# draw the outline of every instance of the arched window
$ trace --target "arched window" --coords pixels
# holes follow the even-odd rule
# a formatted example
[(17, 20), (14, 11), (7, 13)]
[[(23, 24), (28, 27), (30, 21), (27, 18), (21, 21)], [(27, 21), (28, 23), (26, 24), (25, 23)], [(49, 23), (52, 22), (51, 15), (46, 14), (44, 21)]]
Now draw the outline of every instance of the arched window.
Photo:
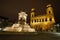
[(36, 23), (36, 18), (35, 21)]
[(42, 22), (44, 22), (44, 19), (42, 19)]
[(47, 23), (47, 18), (45, 20)]
[(52, 21), (52, 20), (51, 16), (49, 20)]
[(32, 17), (34, 16), (33, 14)]
[(32, 22), (33, 24), (33, 19)]
[(51, 14), (50, 10), (49, 13), (50, 14)]

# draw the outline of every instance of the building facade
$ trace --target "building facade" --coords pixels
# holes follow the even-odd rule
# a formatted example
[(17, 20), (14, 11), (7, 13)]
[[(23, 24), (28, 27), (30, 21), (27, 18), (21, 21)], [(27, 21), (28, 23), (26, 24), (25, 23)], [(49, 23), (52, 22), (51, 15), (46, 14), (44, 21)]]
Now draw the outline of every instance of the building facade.
[(55, 22), (53, 10), (53, 8), (51, 4), (49, 4), (45, 7), (47, 7), (46, 12), (46, 14), (44, 15), (35, 16), (35, 11), (34, 13), (35, 9), (33, 7), (31, 10), (31, 14), (30, 17), (31, 15), (30, 20), (30, 25), (31, 27), (36, 29), (37, 30), (47, 30), (51, 28), (51, 26), (52, 28)]

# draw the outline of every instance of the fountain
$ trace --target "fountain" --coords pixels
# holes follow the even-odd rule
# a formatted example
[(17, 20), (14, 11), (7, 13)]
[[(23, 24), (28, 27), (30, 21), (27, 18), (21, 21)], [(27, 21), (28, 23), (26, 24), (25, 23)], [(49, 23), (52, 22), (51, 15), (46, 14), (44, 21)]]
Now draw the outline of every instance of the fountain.
[(14, 24), (10, 27), (6, 27), (2, 30), (4, 31), (15, 32), (35, 32), (35, 29), (30, 27), (27, 23), (26, 20), (27, 22), (26, 18), (27, 20), (27, 14), (25, 12), (21, 12), (19, 13), (18, 14), (18, 22)]

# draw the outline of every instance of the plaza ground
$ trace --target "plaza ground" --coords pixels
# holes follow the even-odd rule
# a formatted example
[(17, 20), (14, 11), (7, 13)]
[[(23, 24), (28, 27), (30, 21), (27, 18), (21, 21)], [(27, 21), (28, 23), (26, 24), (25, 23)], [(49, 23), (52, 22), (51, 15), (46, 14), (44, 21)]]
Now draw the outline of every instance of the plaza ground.
[(26, 33), (22, 32), (20, 33), (14, 32), (16, 33), (8, 32), (0, 32), (0, 40), (60, 40), (60, 33), (54, 32), (31, 32), (33, 33), (25, 32)]

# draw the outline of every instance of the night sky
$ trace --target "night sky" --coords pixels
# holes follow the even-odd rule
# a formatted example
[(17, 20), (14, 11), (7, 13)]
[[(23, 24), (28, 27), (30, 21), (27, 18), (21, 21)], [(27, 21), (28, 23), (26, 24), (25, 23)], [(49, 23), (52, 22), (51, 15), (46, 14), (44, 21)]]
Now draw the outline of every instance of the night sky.
[(0, 16), (2, 16), (8, 18), (12, 20), (17, 20), (18, 14), (20, 11), (25, 11), (28, 15), (28, 21), (29, 23), (30, 12), (31, 8), (35, 8), (36, 10), (36, 15), (46, 14), (46, 5), (48, 4), (52, 4), (53, 6), (55, 19), (56, 21), (56, 23), (60, 23), (60, 1), (58, 0), (0, 0)]

